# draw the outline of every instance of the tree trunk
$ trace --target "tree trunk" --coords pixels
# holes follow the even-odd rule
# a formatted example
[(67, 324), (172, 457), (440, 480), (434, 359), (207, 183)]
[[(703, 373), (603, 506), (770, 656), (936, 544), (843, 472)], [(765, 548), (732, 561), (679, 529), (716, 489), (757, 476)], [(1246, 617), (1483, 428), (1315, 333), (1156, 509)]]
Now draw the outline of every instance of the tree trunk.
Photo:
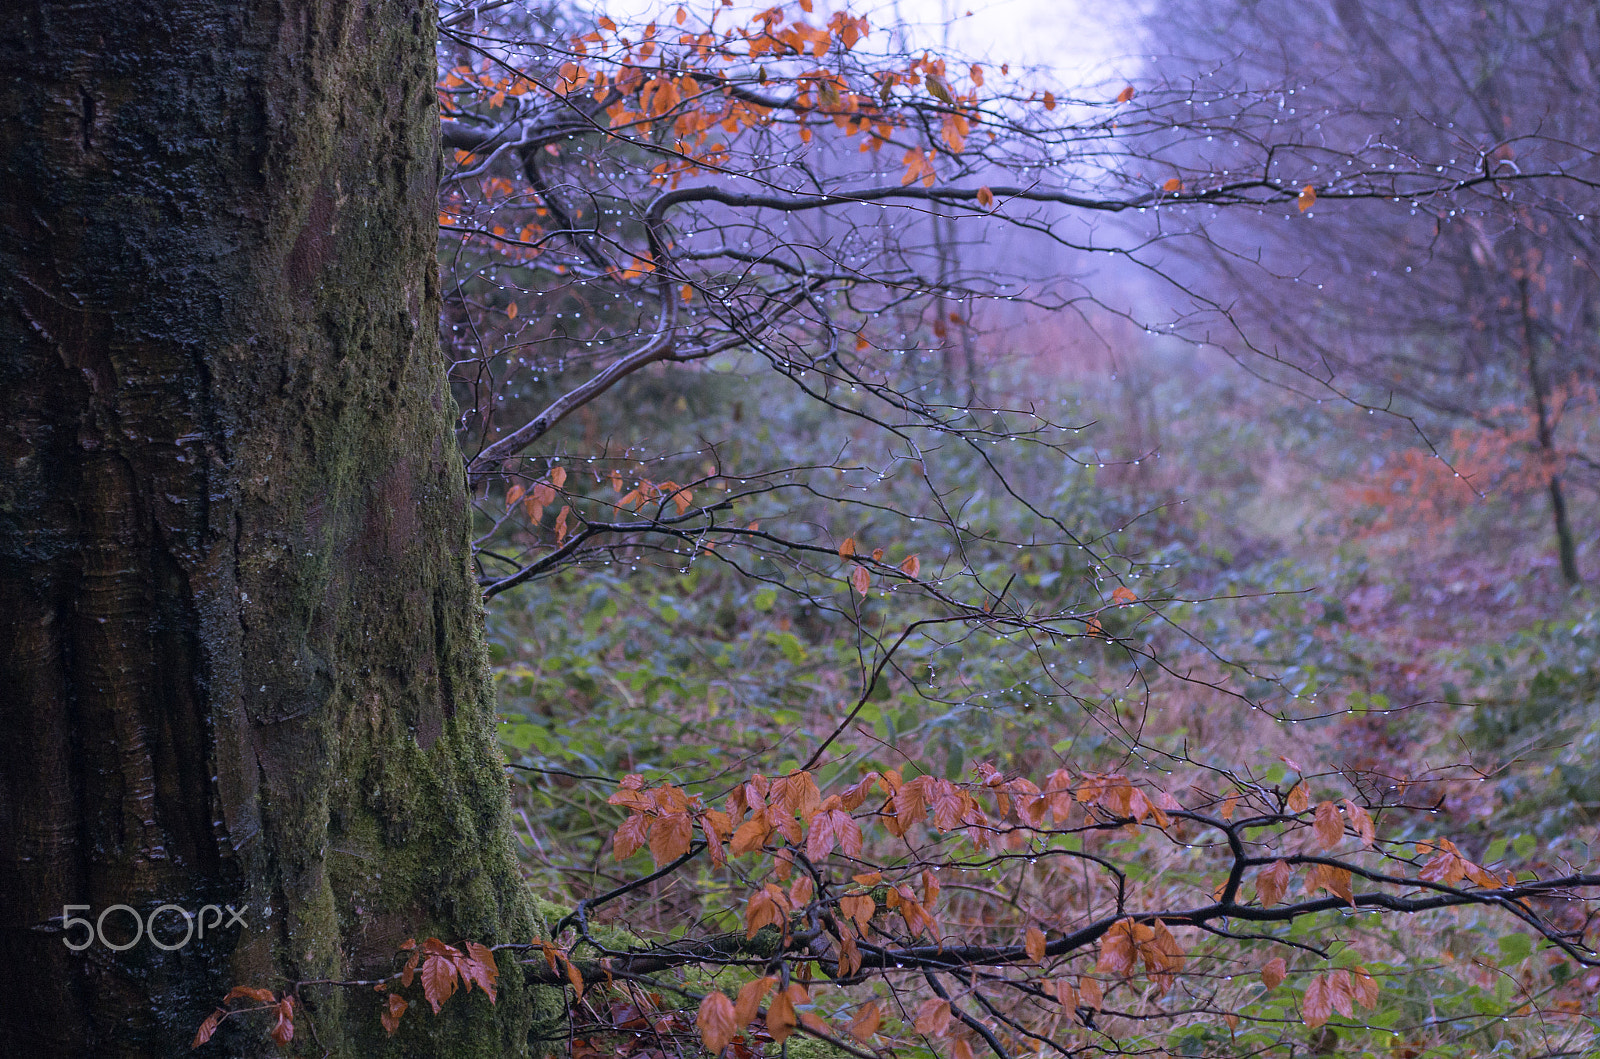
[[(12, 983), (0, 1008), (0, 1054), (22, 1056), (179, 1056), (226, 989), (389, 974), (402, 939), (527, 941), (534, 924), (510, 846), (506, 784), (494, 736), (478, 595), (467, 565), (468, 510), (437, 339), (435, 12), (427, 0), (94, 0), (77, 4), (33, 0), (11, 14), (3, 42), (0, 229), (0, 709), (0, 961)], [(316, 1055), (509, 1056), (525, 1051), (534, 998), (508, 973), (496, 1008), (478, 992), (453, 999), (439, 1018), (417, 1012), (387, 1041), (373, 990), (304, 985), (293, 1051)], [(119, 952), (141, 918), (163, 905), (244, 908), (243, 919), (182, 941), (185, 917), (169, 908), (149, 935)], [(275, 1053), (255, 1016), (230, 1020), (200, 1055)]]

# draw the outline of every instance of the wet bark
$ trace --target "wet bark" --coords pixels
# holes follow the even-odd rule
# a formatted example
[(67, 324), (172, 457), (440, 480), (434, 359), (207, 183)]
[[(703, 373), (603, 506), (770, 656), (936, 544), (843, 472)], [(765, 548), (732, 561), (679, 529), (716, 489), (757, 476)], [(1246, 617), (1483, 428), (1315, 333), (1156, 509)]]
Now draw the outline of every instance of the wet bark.
[[(0, 1055), (178, 1056), (227, 988), (386, 974), (403, 938), (527, 940), (534, 924), (515, 869), (483, 651), (480, 602), (467, 567), (468, 515), (436, 333), (435, 200), (438, 160), (433, 7), (423, 0), (97, 0), (76, 4), (26, 0), (0, 40), (0, 270), (0, 875), (0, 962), (12, 984), (0, 1009)], [(305, 986), (295, 1048), (319, 1055), (516, 1055), (525, 1048), (533, 1001), (512, 974), (495, 1009), (476, 991), (383, 1037), (373, 991)], [(65, 928), (64, 905), (93, 920), (114, 904), (145, 914), (163, 905), (248, 907), (242, 922), (166, 951), (146, 939), (120, 952)], [(262, 1021), (230, 1020), (201, 1054), (269, 1054)], [(116, 910), (103, 923), (114, 944), (133, 936), (132, 915)], [(168, 911), (157, 934), (168, 945), (183, 937), (183, 916)]]

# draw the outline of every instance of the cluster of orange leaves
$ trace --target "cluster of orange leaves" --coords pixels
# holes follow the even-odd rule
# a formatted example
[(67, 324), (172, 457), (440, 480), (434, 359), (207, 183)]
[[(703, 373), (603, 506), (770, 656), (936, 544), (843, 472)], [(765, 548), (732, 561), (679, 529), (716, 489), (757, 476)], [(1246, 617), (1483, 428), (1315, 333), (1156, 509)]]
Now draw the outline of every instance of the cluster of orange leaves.
[[(439, 83), (442, 94), (473, 87), (491, 109), (535, 89), (560, 97), (586, 92), (605, 106), (610, 128), (647, 136), (658, 123), (668, 125), (675, 157), (654, 167), (651, 178), (663, 183), (729, 162), (729, 140), (747, 128), (769, 127), (778, 117), (773, 108), (734, 90), (731, 72), (757, 62), (762, 83), (766, 84), (766, 62), (813, 62), (818, 65), (784, 70), (783, 80), (794, 88), (782, 111), (793, 116), (801, 142), (811, 141), (813, 117), (830, 121), (847, 136), (865, 133), (861, 150), (878, 150), (908, 123), (894, 113), (893, 94), (897, 87), (925, 90), (941, 106), (936, 142), (906, 151), (903, 183), (934, 183), (935, 146), (960, 154), (978, 118), (978, 90), (984, 83), (983, 67), (974, 64), (966, 73), (971, 86), (962, 91), (953, 85), (943, 60), (924, 54), (910, 60), (904, 68), (874, 71), (870, 85), (853, 86), (841, 70), (821, 64), (831, 54), (850, 52), (871, 33), (868, 19), (837, 11), (821, 26), (799, 17), (787, 21), (782, 6), (774, 6), (727, 30), (679, 31), (672, 45), (658, 23), (647, 24), (636, 42), (610, 19), (600, 16), (593, 30), (569, 38), (570, 56), (546, 83), (495, 65), (480, 70), (464, 64), (448, 71)], [(673, 19), (682, 28), (688, 15), (680, 6)], [(803, 14), (812, 12), (811, 0), (800, 0)]]
[[(270, 1038), (281, 1048), (294, 1039), (294, 998), (287, 994), (280, 996), (269, 989), (238, 985), (230, 990), (219, 1007), (202, 1022), (190, 1046), (197, 1049), (210, 1040), (222, 1022), (233, 1015), (256, 1011), (267, 1011), (273, 1016), (274, 1023), (269, 1032)], [(236, 1008), (228, 1006), (239, 1000), (255, 1001), (256, 1006)]]
[[(1513, 497), (1529, 496), (1547, 488), (1551, 476), (1562, 472), (1565, 460), (1561, 452), (1547, 453), (1539, 449), (1536, 420), (1527, 409), (1505, 406), (1493, 409), (1489, 415), (1517, 423), (1507, 428), (1461, 427), (1452, 431), (1442, 459), (1432, 451), (1410, 447), (1390, 457), (1370, 478), (1344, 487), (1345, 498), (1358, 507), (1377, 509), (1381, 517), (1360, 532), (1367, 534), (1381, 533), (1409, 523), (1437, 533), (1448, 531), (1463, 508), (1476, 500), (1479, 493), (1498, 493)], [(1564, 412), (1575, 403), (1598, 404), (1593, 386), (1564, 385), (1553, 388), (1546, 405), (1550, 421), (1559, 423)]]
[[(963, 785), (925, 774), (906, 781), (896, 771), (870, 772), (840, 793), (824, 796), (810, 773), (802, 770), (772, 780), (757, 774), (728, 794), (725, 810), (706, 809), (698, 799), (671, 785), (648, 788), (639, 775), (628, 776), (610, 802), (631, 812), (614, 837), (614, 854), (623, 860), (647, 844), (658, 865), (688, 854), (694, 827), (699, 826), (716, 865), (733, 856), (764, 853), (773, 857), (779, 883), (765, 883), (748, 898), (744, 916), (747, 938), (769, 925), (788, 934), (790, 917), (812, 901), (815, 887), (810, 875), (794, 873), (794, 850), (815, 862), (838, 850), (855, 859), (862, 853), (863, 834), (853, 814), (878, 792), (882, 799), (870, 813), (892, 835), (903, 838), (921, 821), (946, 834), (962, 830), (980, 851), (997, 841), (1009, 848), (1024, 845), (1030, 830), (1069, 823), (1078, 807), (1099, 810), (1113, 818), (1167, 828), (1178, 803), (1167, 792), (1143, 790), (1123, 775), (1050, 773), (1043, 786), (980, 764), (977, 784)], [(862, 964), (857, 941), (879, 913), (897, 913), (911, 935), (939, 936), (937, 875), (924, 868), (920, 893), (907, 882), (886, 883), (882, 872), (858, 873), (829, 918), (838, 943), (839, 976), (854, 974)], [(1161, 993), (1170, 989), (1186, 954), (1165, 922), (1125, 917), (1100, 938), (1097, 967), (1103, 973), (1126, 978), (1140, 967)], [(1368, 811), (1348, 798), (1313, 803), (1303, 780), (1285, 796), (1286, 808), (1296, 816), (1310, 814), (1309, 833), (1316, 847), (1331, 851), (1353, 833), (1364, 849), (1374, 845), (1377, 831)], [(1312, 977), (1302, 1001), (1302, 1017), (1309, 1027), (1321, 1026), (1334, 1010), (1350, 1017), (1355, 1006), (1374, 1007), (1379, 986), (1362, 967), (1331, 970)], [(706, 998), (697, 1021), (707, 1047), (717, 1053), (759, 1014), (759, 1004), (776, 981), (770, 978), (748, 983), (736, 1002), (716, 993)], [(1516, 884), (1468, 860), (1448, 838), (1417, 843), (1421, 880), (1453, 886), (1465, 880), (1489, 889)], [(1308, 897), (1322, 890), (1354, 905), (1352, 870), (1334, 863), (1307, 864), (1301, 888)], [(1289, 860), (1279, 859), (1256, 870), (1256, 896), (1264, 908), (1284, 901), (1295, 870)], [(1053, 992), (1066, 1010), (1101, 1006), (1102, 989), (1094, 978), (1053, 982)], [(794, 997), (781, 992), (766, 1016), (768, 1029), (778, 1041), (807, 1020), (793, 1009), (805, 999), (803, 986)], [(932, 997), (919, 1007), (914, 1026), (919, 1033), (941, 1037), (949, 1031), (949, 1001)], [(1050, 952), (1044, 929), (1028, 926), (1022, 948), (1031, 962), (1042, 965)], [(864, 1042), (878, 1027), (876, 1008), (859, 1015), (849, 1031)], [(1262, 968), (1263, 983), (1274, 989), (1288, 972), (1281, 956)], [(1237, 791), (1225, 798), (1218, 815), (1232, 821), (1242, 798)], [(992, 800), (993, 819), (978, 795)], [(1007, 829), (997, 825), (1008, 818), (1020, 825)]]
[[(469, 993), (475, 984), (492, 1004), (496, 1002), (499, 971), (492, 951), (481, 943), (469, 941), (459, 948), (430, 937), (419, 944), (413, 938), (402, 942), (398, 951), (410, 953), (401, 971), (374, 984), (375, 991), (386, 995), (379, 1019), (388, 1036), (394, 1034), (410, 1003), (391, 988), (397, 980), (401, 988), (409, 988), (419, 980), (425, 998), (436, 1015), (459, 987)], [(241, 986), (231, 989), (220, 1006), (200, 1026), (190, 1048), (198, 1048), (210, 1040), (223, 1020), (232, 1015), (264, 1010), (274, 1015), (274, 1024), (269, 1031), (270, 1038), (282, 1048), (295, 1037), (294, 1016), (296, 998), (286, 993), (280, 997), (269, 989)], [(235, 1000), (255, 1000), (257, 1007), (229, 1008)]]
[[(871, 584), (871, 572), (864, 563), (856, 562), (853, 566), (849, 579), (851, 585), (863, 598), (868, 594)], [(899, 571), (910, 580), (916, 580), (920, 574), (920, 557), (916, 554), (910, 554), (898, 566)], [(858, 554), (857, 545), (853, 537), (847, 537), (838, 548), (839, 558), (847, 560), (855, 558)], [(874, 563), (883, 561), (884, 553), (883, 548), (875, 548), (871, 553), (871, 559)]]

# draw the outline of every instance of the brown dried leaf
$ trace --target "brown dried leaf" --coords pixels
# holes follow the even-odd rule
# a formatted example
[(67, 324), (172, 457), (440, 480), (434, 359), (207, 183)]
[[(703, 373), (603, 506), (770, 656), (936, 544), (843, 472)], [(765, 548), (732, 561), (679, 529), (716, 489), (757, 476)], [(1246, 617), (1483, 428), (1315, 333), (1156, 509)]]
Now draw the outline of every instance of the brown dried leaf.
[(1287, 970), (1285, 958), (1281, 957), (1274, 957), (1262, 968), (1261, 975), (1263, 983), (1268, 990), (1274, 989), (1285, 979)]
[(1331, 801), (1322, 801), (1316, 808), (1313, 824), (1313, 832), (1318, 843), (1323, 850), (1331, 850), (1342, 840), (1344, 833), (1344, 826), (1338, 807)]
[(841, 912), (855, 923), (860, 932), (865, 935), (870, 920), (876, 909), (876, 904), (872, 897), (867, 895), (847, 895), (840, 898), (839, 903)]
[(1257, 894), (1263, 906), (1269, 906), (1279, 903), (1287, 889), (1290, 876), (1290, 867), (1287, 861), (1280, 860), (1265, 868), (1258, 869), (1256, 880)]
[(719, 1055), (732, 1041), (737, 1032), (734, 1005), (722, 991), (712, 991), (705, 996), (697, 1011), (696, 1024), (706, 1049), (713, 1055)]
[(1306, 1026), (1314, 1029), (1325, 1024), (1332, 1012), (1332, 1001), (1326, 977), (1321, 974), (1313, 978), (1308, 986), (1301, 1005), (1302, 1018)]
[(1042, 964), (1045, 958), (1047, 945), (1045, 933), (1036, 926), (1030, 925), (1026, 932), (1024, 947), (1030, 960), (1036, 964)]
[(1297, 814), (1304, 812), (1310, 807), (1309, 790), (1302, 780), (1293, 787), (1287, 797), (1287, 805), (1290, 811)]
[(1320, 889), (1325, 889), (1354, 906), (1351, 870), (1325, 864), (1316, 864), (1311, 868), (1306, 880), (1306, 892), (1313, 895)]
[(871, 581), (870, 573), (865, 566), (857, 565), (852, 572), (850, 580), (852, 586), (857, 593), (864, 597), (868, 594)]
[(949, 1001), (939, 997), (932, 997), (923, 1001), (917, 1009), (914, 1022), (914, 1028), (917, 1033), (927, 1036), (942, 1037), (948, 1032), (952, 1015)]
[(780, 1046), (791, 1035), (797, 1023), (793, 1002), (786, 993), (780, 992), (773, 1000), (768, 1009), (766, 1019), (766, 1030)]
[(1365, 1008), (1371, 1009), (1375, 1007), (1379, 994), (1379, 985), (1365, 969), (1364, 966), (1357, 966), (1350, 971), (1352, 993), (1355, 1001)]
[(389, 993), (385, 1007), (380, 1014), (380, 1021), (388, 1036), (392, 1036), (396, 1031), (401, 1018), (409, 1006), (408, 1002), (398, 994)]
[(198, 1027), (196, 1035), (191, 1044), (191, 1049), (197, 1049), (208, 1041), (212, 1037), (220, 1023), (228, 1015), (224, 1009), (218, 1008), (211, 1013)]
[(287, 1046), (294, 1037), (294, 999), (290, 996), (284, 996), (275, 1007), (276, 1021), (270, 1033), (272, 1040), (280, 1047)]
[(448, 957), (435, 953), (427, 956), (421, 967), (421, 978), (425, 997), (436, 1014), (457, 988), (457, 969), (454, 964)]
[(672, 862), (688, 852), (692, 839), (692, 822), (686, 811), (657, 817), (651, 824), (649, 846), (654, 861), (659, 866)]
[(1355, 803), (1350, 798), (1344, 798), (1341, 803), (1345, 809), (1351, 825), (1357, 832), (1364, 847), (1371, 847), (1375, 840), (1375, 828), (1373, 820), (1365, 808)]
[(857, 1041), (866, 1044), (876, 1032), (882, 1021), (882, 1015), (877, 1002), (873, 1000), (859, 1008), (848, 1027), (848, 1031)]
[(838, 553), (841, 558), (848, 558), (853, 557), (856, 553), (856, 543), (853, 537), (847, 537), (840, 545), (838, 549)]
[(467, 941), (464, 946), (469, 958), (463, 971), (487, 996), (491, 1003), (496, 1002), (499, 971), (492, 951), (486, 945), (473, 941)]
[(777, 980), (770, 976), (764, 976), (745, 983), (741, 988), (734, 1006), (734, 1021), (737, 1027), (741, 1029), (751, 1023), (760, 1012), (760, 1004)]

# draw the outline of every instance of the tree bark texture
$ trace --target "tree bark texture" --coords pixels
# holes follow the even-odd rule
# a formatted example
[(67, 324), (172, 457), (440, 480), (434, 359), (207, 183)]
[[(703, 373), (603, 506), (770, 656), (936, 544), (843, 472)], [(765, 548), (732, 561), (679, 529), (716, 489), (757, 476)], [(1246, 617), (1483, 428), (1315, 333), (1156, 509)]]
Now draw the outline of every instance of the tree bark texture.
[[(526, 942), (534, 927), (510, 846), (506, 784), (495, 741), (478, 595), (467, 566), (468, 511), (437, 338), (435, 12), (427, 0), (29, 0), (11, 11), (1, 44), (0, 205), (0, 884), (0, 964), (11, 983), (0, 1009), (0, 1055), (175, 1057), (229, 987), (384, 975), (403, 938)], [(306, 986), (293, 1051), (341, 1056), (520, 1055), (536, 999), (510, 974), (495, 1008), (478, 992), (454, 998), (438, 1019), (418, 1009), (386, 1040), (373, 990)], [(160, 905), (248, 907), (243, 922), (166, 952), (153, 944), (68, 950), (63, 905), (92, 920), (119, 903), (144, 916)], [(271, 1054), (262, 1021), (232, 1020), (199, 1055)], [(104, 921), (115, 943), (133, 936), (132, 917), (118, 910)], [(158, 937), (182, 937), (182, 916), (168, 911)]]

